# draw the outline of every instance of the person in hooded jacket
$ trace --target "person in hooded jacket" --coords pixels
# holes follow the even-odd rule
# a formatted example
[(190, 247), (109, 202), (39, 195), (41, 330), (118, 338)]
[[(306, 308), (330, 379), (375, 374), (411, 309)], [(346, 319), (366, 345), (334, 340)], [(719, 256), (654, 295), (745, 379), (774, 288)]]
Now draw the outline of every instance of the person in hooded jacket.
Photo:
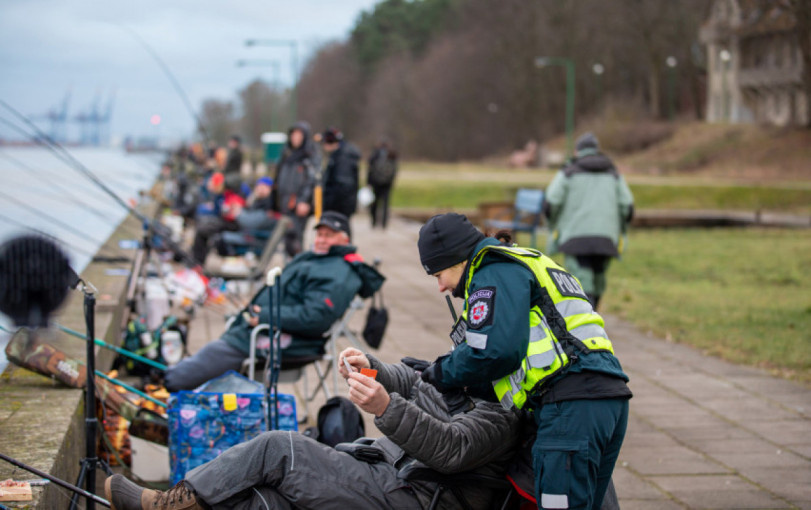
[(280, 213), (291, 218), (292, 225), (285, 238), (285, 247), (287, 252), (291, 257), (301, 252), (303, 248), (303, 236), (306, 223), (312, 211), (312, 201), (317, 169), (319, 162), (317, 149), (311, 137), (311, 129), (308, 123), (300, 120), (289, 129), (287, 144), (276, 167), (275, 186), (275, 196), (274, 203)]
[(359, 150), (352, 144), (345, 140), (342, 133), (334, 128), (329, 128), (322, 135), (322, 146), (325, 152), (329, 157), (324, 173), (323, 210), (337, 211), (349, 217), (355, 213), (357, 204), (357, 195), (359, 180), (359, 161), (361, 157)]
[[(348, 219), (340, 213), (327, 210), (316, 225), (316, 236), (313, 250), (301, 253), (284, 268), (280, 282), (282, 299), (280, 323), (282, 328), (281, 345), (283, 359), (322, 354), (327, 340), (325, 335), (335, 321), (342, 317), (356, 294), (370, 298), (382, 285), (384, 278), (378, 271), (365, 263), (350, 242), (351, 234)], [(164, 384), (169, 391), (189, 390), (230, 370), (239, 370), (244, 360), (248, 358), (251, 331), (258, 323), (269, 323), (268, 299), (272, 288), (266, 286), (257, 293), (219, 339), (208, 344), (194, 355), (169, 368), (165, 373)]]
[(550, 235), (547, 251), (550, 255), (560, 251), (565, 254), (564, 265), (569, 272), (576, 276), (596, 309), (606, 287), (606, 272), (611, 259), (619, 256), (622, 250), (621, 236), (625, 234), (633, 216), (633, 196), (628, 186), (610, 159), (599, 151), (599, 142), (592, 133), (586, 133), (577, 140), (575, 156), (554, 178), (546, 190), (544, 204), (544, 212), (549, 221)]

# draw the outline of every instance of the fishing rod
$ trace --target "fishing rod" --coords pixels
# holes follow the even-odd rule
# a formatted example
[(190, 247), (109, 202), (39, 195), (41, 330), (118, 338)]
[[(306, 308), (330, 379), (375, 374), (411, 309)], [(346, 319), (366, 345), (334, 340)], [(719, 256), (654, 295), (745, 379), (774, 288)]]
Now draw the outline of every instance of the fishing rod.
[[(44, 178), (43, 181), (56, 191), (61, 193), (63, 198), (91, 213), (98, 218), (104, 220), (110, 225), (117, 226), (113, 221), (110, 221), (109, 215), (89, 205), (74, 194), (74, 192), (67, 187), (57, 182), (52, 179)], [(11, 162), (19, 168), (42, 176), (46, 173), (28, 165), (16, 158), (0, 150), (0, 156)], [(131, 236), (135, 235), (130, 228), (125, 225), (120, 225), (127, 235)]]
[[(66, 164), (75, 170), (81, 173), (97, 185), (130, 213), (151, 229), (157, 235), (165, 241), (170, 250), (183, 259), (192, 267), (200, 266), (195, 259), (179, 246), (164, 229), (163, 231), (144, 215), (133, 208), (107, 186), (91, 171), (75, 158), (61, 145), (53, 140), (35, 125), (31, 120), (4, 101), (0, 99), (0, 105), (24, 122), (37, 136), (32, 135), (14, 127), (32, 141), (43, 146), (55, 155)], [(9, 122), (0, 117), (2, 121)]]
[(24, 224), (1, 213), (0, 214), (0, 218), (6, 222), (21, 228), (26, 229), (57, 242), (58, 244), (68, 246), (74, 251), (87, 256), (93, 258), (96, 254), (72, 244), (67, 243), (52, 235), (42, 230)]
[[(109, 376), (98, 370), (94, 370), (95, 375), (104, 379), (115, 385), (120, 386), (144, 399), (148, 400), (166, 409), (167, 404), (123, 382)], [(94, 344), (107, 348), (136, 360), (153, 366), (166, 371), (167, 366), (142, 357), (136, 354), (113, 346), (97, 338), (94, 338)], [(60, 325), (56, 324), (62, 331), (80, 338), (86, 340), (87, 336)], [(0, 330), (10, 334), (14, 334), (14, 332), (4, 326), (0, 325)]]
[(76, 235), (80, 238), (86, 239), (100, 246), (104, 245), (106, 241), (102, 241), (89, 236), (85, 233), (74, 227), (30, 205), (25, 202), (2, 191), (0, 191), (0, 198), (3, 198), (51, 222), (63, 229)]
[(195, 111), (187, 95), (174, 75), (166, 64), (154, 50), (151, 46), (132, 29), (126, 25), (120, 24), (118, 25), (135, 38), (153, 58), (158, 64), (170, 81), (189, 112), (196, 121), (198, 130), (202, 135), (207, 146), (210, 140), (208, 135), (201, 120)]
[(17, 460), (2, 453), (0, 453), (0, 458), (11, 464), (48, 480), (58, 485), (104, 506), (110, 508), (111, 506), (110, 502), (93, 494), (62, 480), (40, 470), (27, 465)]
[[(98, 338), (94, 338), (94, 344), (101, 347), (115, 352), (119, 354), (161, 370), (166, 371), (168, 366), (160, 363), (127, 350), (110, 344)], [(58, 323), (54, 323), (59, 329), (68, 334), (78, 338), (86, 340), (87, 336), (79, 332), (66, 327)]]
[(120, 386), (133, 393), (163, 408), (168, 408), (167, 404), (159, 400), (154, 398), (139, 390), (123, 382), (109, 376), (98, 370), (95, 370), (95, 374), (100, 377), (106, 380), (115, 385)]
[(30, 119), (8, 104), (4, 100), (0, 99), (0, 104), (21, 121), (37, 136), (33, 136), (23, 130), (4, 118), (0, 118), (4, 122), (31, 140), (47, 149), (59, 159), (82, 174), (96, 184), (120, 205), (142, 220), (147, 220), (142, 214), (132, 208), (125, 200), (120, 197), (112, 190), (97, 176), (79, 161), (60, 144), (52, 139), (34, 124)]

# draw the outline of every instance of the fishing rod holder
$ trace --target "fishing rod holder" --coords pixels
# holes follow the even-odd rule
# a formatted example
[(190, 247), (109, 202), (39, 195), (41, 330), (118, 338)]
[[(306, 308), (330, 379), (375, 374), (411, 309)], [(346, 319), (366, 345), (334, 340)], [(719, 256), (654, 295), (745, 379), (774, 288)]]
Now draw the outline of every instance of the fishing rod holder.
[[(77, 287), (84, 295), (84, 316), (86, 328), (85, 424), (85, 456), (80, 462), (80, 471), (77, 479), (76, 486), (81, 487), (83, 483), (90, 494), (96, 494), (96, 469), (101, 468), (109, 475), (113, 474), (106, 462), (98, 458), (97, 449), (97, 443), (98, 421), (96, 413), (95, 358), (95, 309), (96, 299), (95, 294), (99, 290), (90, 283), (80, 279)], [(76, 510), (78, 502), (79, 494), (74, 493), (71, 499), (70, 510)], [(87, 498), (85, 509), (90, 510), (95, 510), (95, 500)]]

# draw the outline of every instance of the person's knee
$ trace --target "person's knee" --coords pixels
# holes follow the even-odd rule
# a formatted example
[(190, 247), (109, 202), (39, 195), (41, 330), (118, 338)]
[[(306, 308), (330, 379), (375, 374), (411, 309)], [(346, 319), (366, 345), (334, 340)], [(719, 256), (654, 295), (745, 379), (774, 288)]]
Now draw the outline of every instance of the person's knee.
[(258, 448), (274, 455), (282, 455), (292, 449), (291, 438), (291, 434), (287, 431), (274, 430), (263, 433), (251, 440), (252, 448)]

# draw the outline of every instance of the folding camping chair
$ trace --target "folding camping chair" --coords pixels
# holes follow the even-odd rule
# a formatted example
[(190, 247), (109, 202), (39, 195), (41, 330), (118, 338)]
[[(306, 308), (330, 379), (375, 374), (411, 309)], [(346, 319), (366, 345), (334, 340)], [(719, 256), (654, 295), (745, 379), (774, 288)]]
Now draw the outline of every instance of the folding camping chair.
[(291, 218), (282, 215), (278, 220), (267, 241), (264, 246), (260, 256), (254, 266), (250, 268), (241, 268), (240, 270), (224, 271), (223, 270), (210, 272), (210, 276), (218, 276), (228, 280), (242, 280), (247, 281), (249, 286), (248, 293), (253, 294), (264, 277), (270, 265), (273, 256), (282, 244), (285, 234), (292, 224)]
[(485, 227), (492, 229), (507, 229), (517, 232), (526, 232), (530, 233), (531, 239), (530, 243), (532, 248), (536, 248), (536, 230), (541, 226), (542, 207), (544, 194), (542, 190), (536, 189), (528, 189), (522, 188), (517, 191), (515, 201), (512, 210), (512, 220), (489, 219), (485, 220)]

